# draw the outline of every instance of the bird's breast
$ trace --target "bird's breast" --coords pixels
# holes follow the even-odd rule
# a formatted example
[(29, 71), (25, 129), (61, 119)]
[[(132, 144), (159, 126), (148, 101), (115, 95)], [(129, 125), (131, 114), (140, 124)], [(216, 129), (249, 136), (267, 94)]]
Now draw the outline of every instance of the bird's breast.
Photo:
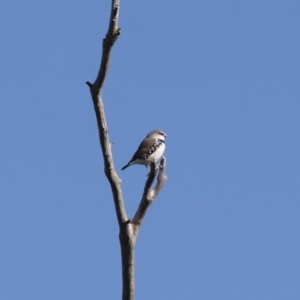
[(160, 159), (163, 154), (165, 150), (165, 143), (162, 141), (158, 140), (157, 145), (154, 145), (153, 148), (155, 148), (150, 155), (149, 158), (154, 159), (157, 161), (159, 159)]

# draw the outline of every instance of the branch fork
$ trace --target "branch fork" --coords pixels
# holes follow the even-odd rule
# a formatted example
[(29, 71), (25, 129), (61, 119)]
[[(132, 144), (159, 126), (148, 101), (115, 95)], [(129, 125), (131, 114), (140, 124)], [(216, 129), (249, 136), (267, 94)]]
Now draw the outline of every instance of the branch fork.
[[(120, 0), (112, 0), (111, 12), (108, 31), (102, 43), (102, 54), (100, 66), (97, 76), (94, 83), (87, 81), (86, 83), (89, 87), (93, 103), (96, 116), (100, 143), (104, 165), (104, 170), (111, 187), (119, 228), (119, 238), (121, 247), (123, 288), (122, 295), (123, 300), (134, 300), (134, 248), (139, 230), (147, 210), (159, 193), (167, 180), (167, 176), (165, 176), (166, 160), (163, 156), (158, 165), (155, 161), (151, 162), (149, 175), (146, 181), (141, 200), (133, 219), (129, 220), (126, 213), (121, 186), (121, 182), (115, 170), (111, 148), (112, 144), (109, 139), (104, 107), (101, 94), (109, 66), (112, 48), (121, 33), (121, 29), (118, 25), (118, 18), (119, 14)], [(155, 187), (151, 188), (154, 182), (155, 178), (158, 178)]]

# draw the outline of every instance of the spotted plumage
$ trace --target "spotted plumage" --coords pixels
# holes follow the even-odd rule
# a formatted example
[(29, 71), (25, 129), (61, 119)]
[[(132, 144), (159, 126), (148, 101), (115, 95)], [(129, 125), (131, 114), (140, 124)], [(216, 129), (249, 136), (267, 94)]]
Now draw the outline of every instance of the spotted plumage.
[(141, 143), (132, 158), (127, 165), (126, 165), (121, 169), (123, 170), (130, 166), (134, 164), (149, 165), (152, 160), (156, 161), (161, 158), (164, 152), (165, 148), (165, 144), (164, 140), (167, 136), (163, 131), (159, 130), (155, 130), (151, 132), (146, 136), (146, 137)]
[(149, 152), (144, 153), (140, 158), (141, 159), (146, 159), (153, 153), (161, 146), (162, 146), (163, 143), (164, 145), (164, 141), (159, 139), (155, 139), (155, 141), (153, 145), (148, 151)]

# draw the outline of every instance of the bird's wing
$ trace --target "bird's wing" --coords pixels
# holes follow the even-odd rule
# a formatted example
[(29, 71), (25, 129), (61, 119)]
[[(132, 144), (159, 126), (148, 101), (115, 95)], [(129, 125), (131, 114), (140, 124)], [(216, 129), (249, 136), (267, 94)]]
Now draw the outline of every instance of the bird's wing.
[(151, 138), (147, 138), (142, 141), (137, 150), (134, 154), (130, 162), (132, 162), (138, 159), (143, 159), (143, 155), (147, 153), (148, 153), (149, 149), (154, 145), (155, 141), (156, 140)]

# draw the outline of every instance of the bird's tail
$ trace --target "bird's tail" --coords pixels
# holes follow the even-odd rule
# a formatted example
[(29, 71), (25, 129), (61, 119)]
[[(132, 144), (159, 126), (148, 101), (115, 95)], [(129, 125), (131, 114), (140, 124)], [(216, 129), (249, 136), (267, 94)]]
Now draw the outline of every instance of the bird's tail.
[(130, 163), (128, 163), (128, 164), (124, 166), (121, 170), (123, 170), (130, 166)]

